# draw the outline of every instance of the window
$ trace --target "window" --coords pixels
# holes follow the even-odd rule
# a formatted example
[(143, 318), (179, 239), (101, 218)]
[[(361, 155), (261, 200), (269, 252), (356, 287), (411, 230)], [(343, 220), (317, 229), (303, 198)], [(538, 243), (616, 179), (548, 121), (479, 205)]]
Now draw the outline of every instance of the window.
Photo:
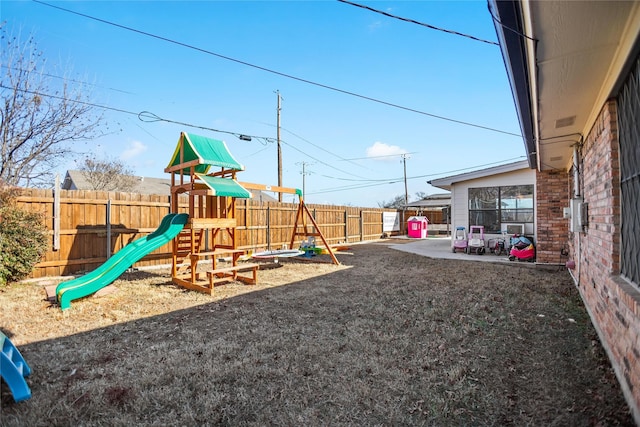
[(638, 61), (624, 85), (618, 98), (618, 115), (620, 156), (621, 235), (620, 244), (620, 269), (622, 275), (637, 285), (640, 285), (640, 263), (638, 255), (640, 248), (638, 241), (638, 233), (640, 233), (640, 210), (638, 206), (638, 199), (640, 195), (640, 151), (638, 147), (640, 143), (640, 100), (638, 96), (640, 89), (640, 61)]
[(481, 225), (485, 227), (485, 232), (500, 232), (500, 187), (485, 187), (481, 188), (469, 188), (469, 225)]
[(533, 185), (490, 187), (470, 188), (468, 196), (469, 200), (469, 219), (470, 225), (482, 225), (487, 233), (500, 233), (504, 224), (513, 223), (521, 224), (534, 222), (534, 214)]

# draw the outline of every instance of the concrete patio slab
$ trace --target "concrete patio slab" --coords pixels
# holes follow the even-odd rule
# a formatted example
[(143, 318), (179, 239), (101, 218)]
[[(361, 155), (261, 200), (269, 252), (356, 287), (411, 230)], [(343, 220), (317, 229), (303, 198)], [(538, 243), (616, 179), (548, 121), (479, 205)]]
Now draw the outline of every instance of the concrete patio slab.
[(472, 261), (502, 263), (510, 263), (506, 254), (497, 256), (487, 251), (484, 255), (468, 254), (461, 252), (452, 253), (452, 248), (451, 237), (434, 237), (423, 239), (405, 238), (411, 242), (407, 243), (399, 243), (394, 244), (392, 240), (389, 244), (389, 247), (396, 250), (412, 253), (437, 259), (452, 259)]

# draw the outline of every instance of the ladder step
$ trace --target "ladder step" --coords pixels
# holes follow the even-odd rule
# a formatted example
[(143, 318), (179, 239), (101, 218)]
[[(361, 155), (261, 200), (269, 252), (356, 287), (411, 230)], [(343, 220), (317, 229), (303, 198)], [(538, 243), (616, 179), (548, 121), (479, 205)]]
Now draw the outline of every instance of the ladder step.
[(21, 376), (25, 376), (24, 373), (24, 363), (20, 361), (16, 361), (18, 362), (15, 362), (16, 369), (19, 373)]
[(3, 351), (7, 356), (9, 360), (13, 360), (14, 350), (13, 346), (11, 345), (5, 345), (5, 347), (3, 350)]

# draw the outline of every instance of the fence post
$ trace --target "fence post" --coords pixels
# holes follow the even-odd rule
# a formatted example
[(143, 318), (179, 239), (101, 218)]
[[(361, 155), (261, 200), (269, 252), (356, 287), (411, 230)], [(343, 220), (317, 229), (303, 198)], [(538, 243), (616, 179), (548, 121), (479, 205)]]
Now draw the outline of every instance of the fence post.
[(348, 237), (349, 239), (348, 230), (348, 211), (345, 207), (344, 214), (344, 230), (345, 238), (344, 242), (347, 243), (349, 242)]
[(54, 216), (53, 221), (54, 234), (53, 241), (53, 251), (58, 251), (60, 248), (60, 184), (60, 177), (57, 173), (55, 178), (54, 201), (54, 207), (53, 212)]
[(364, 211), (362, 210), (360, 210), (359, 224), (360, 230), (360, 240), (361, 242), (364, 241)]
[(106, 258), (109, 259), (111, 255), (111, 200), (109, 197), (106, 204)]
[(252, 212), (250, 209), (250, 200), (245, 200), (245, 237), (244, 241), (251, 247), (250, 251), (254, 253), (255, 249), (253, 239), (253, 233), (250, 228), (253, 222), (252, 216)]
[(267, 221), (267, 234), (266, 238), (267, 242), (267, 250), (271, 250), (271, 240), (270, 221), (270, 206), (267, 206), (267, 213), (266, 217)]
[(400, 226), (401, 230), (401, 234), (402, 236), (407, 235), (406, 222), (406, 211), (403, 207), (402, 214), (402, 220)]

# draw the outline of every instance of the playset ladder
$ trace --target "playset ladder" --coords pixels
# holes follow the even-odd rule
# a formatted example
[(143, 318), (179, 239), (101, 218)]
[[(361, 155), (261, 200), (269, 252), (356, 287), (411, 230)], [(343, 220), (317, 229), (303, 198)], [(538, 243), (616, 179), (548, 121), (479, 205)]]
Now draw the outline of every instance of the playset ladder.
[(192, 266), (191, 263), (191, 255), (200, 251), (203, 241), (203, 230), (194, 230), (191, 226), (178, 234), (174, 240), (173, 249), (173, 259), (172, 276), (175, 276), (181, 272)]
[(0, 375), (9, 387), (16, 403), (31, 398), (31, 392), (26, 382), (25, 377), (29, 376), (32, 371), (18, 350), (4, 333), (0, 332), (0, 345), (1, 349), (0, 356)]

